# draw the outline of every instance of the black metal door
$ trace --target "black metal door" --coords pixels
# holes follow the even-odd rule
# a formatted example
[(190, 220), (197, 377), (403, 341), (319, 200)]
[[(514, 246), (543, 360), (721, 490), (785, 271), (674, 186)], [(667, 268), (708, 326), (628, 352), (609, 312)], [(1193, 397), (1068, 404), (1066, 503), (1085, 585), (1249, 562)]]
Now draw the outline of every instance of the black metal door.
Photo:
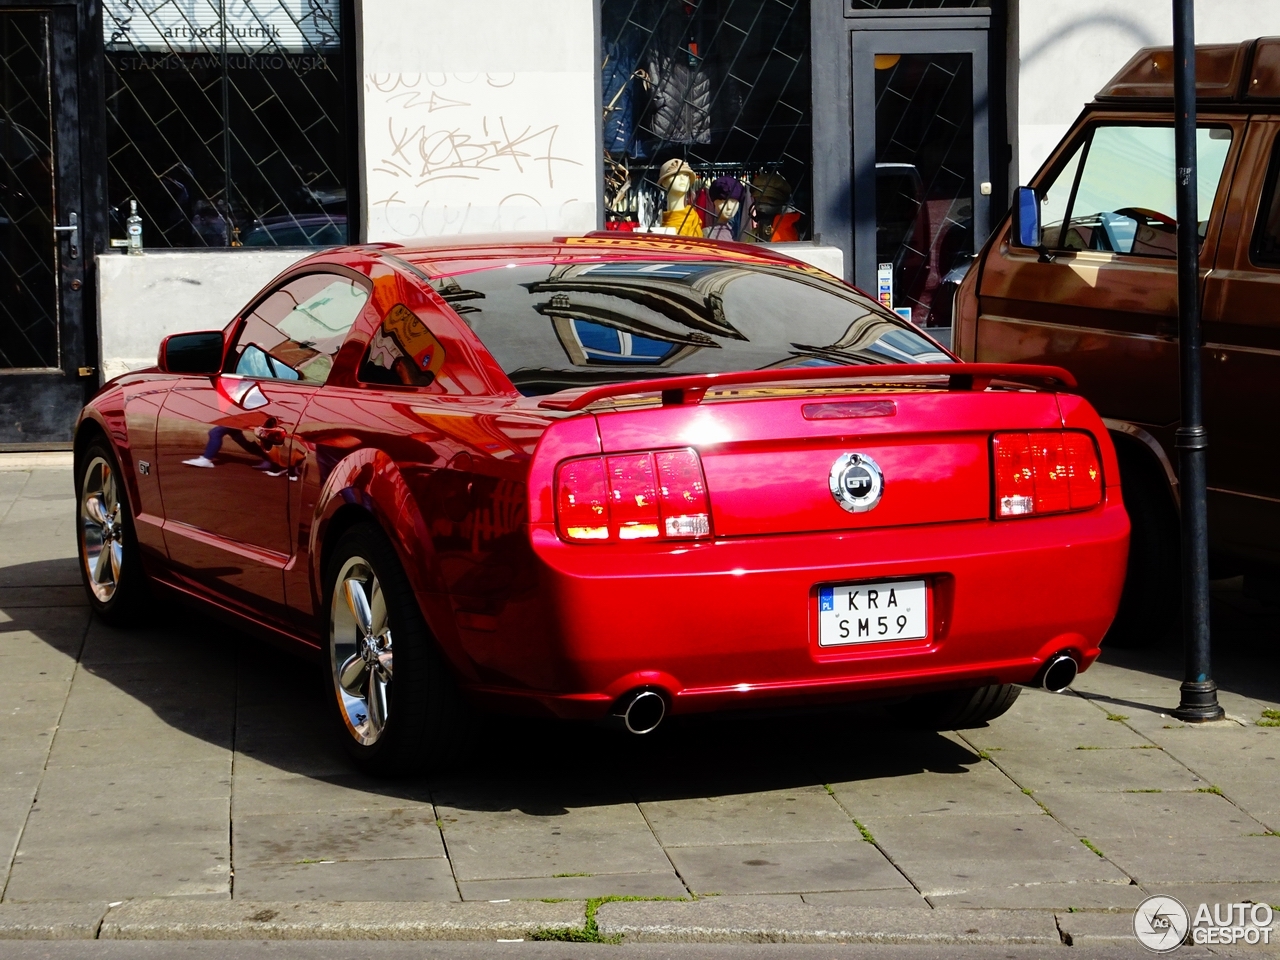
[(93, 254), (87, 248), (81, 190), (80, 126), (76, 8), (0, 5), (0, 445), (67, 442), (88, 386), (96, 383), (92, 361), (86, 357), (85, 263)]

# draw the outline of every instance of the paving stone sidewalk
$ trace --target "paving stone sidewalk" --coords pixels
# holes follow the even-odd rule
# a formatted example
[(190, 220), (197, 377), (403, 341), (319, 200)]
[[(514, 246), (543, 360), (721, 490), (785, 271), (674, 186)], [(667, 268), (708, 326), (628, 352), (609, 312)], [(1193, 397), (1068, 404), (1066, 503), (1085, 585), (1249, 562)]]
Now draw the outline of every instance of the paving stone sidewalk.
[(599, 929), (660, 938), (672, 923), (731, 931), (755, 915), (781, 929), (877, 916), (928, 931), (950, 916), (1016, 916), (1032, 936), (1118, 936), (1143, 897), (1165, 891), (1186, 902), (1280, 902), (1280, 726), (1267, 726), (1264, 712), (1280, 709), (1280, 611), (1244, 597), (1238, 580), (1215, 584), (1215, 667), (1229, 721), (1191, 728), (1169, 718), (1180, 676), (1179, 651), (1110, 651), (1063, 696), (1026, 690), (1010, 713), (982, 729), (943, 734), (906, 732), (869, 708), (846, 714), (674, 720), (652, 737), (626, 739), (591, 726), (497, 718), (486, 720), (473, 756), (449, 775), (422, 782), (377, 782), (355, 775), (328, 738), (316, 677), (302, 663), (197, 616), (170, 613), (147, 630), (114, 631), (90, 617), (77, 577), (70, 469), (57, 458), (0, 461), (0, 922), (25, 910), (123, 910), (133, 901), (234, 903), (429, 902), (667, 898), (697, 902), (600, 905)]

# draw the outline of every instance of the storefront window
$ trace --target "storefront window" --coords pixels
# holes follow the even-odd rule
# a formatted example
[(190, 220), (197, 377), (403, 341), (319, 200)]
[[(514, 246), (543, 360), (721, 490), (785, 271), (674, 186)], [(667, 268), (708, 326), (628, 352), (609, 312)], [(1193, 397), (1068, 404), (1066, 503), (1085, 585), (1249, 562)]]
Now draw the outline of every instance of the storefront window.
[(339, 244), (348, 240), (348, 101), (339, 0), (105, 0), (104, 12), (111, 237), (124, 239), (133, 201), (142, 220), (144, 247), (297, 246)]
[(809, 51), (809, 0), (602, 0), (602, 71), (606, 222), (609, 229), (649, 231), (752, 242), (798, 240), (810, 238), (812, 121)]
[(849, 0), (852, 11), (871, 10), (891, 11), (896, 10), (927, 10), (990, 7), (992, 0)]

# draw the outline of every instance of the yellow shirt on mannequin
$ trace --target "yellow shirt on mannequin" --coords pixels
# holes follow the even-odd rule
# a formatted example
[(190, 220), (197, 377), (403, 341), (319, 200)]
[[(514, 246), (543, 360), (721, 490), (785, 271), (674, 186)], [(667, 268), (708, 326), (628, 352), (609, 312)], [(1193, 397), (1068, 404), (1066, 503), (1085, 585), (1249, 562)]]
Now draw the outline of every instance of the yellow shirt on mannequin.
[(675, 228), (677, 236), (702, 237), (702, 222), (695, 210), (691, 206), (685, 208), (663, 212), (662, 226), (666, 227)]

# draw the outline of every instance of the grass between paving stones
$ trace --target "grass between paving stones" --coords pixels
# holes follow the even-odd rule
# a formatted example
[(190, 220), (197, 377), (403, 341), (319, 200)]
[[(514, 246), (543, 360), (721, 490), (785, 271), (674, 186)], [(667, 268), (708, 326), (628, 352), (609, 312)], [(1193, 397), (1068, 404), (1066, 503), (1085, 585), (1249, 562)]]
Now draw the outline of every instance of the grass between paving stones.
[[(687, 897), (638, 896), (615, 895), (586, 899), (585, 920), (583, 928), (555, 929), (544, 928), (531, 932), (529, 939), (535, 941), (546, 941), (619, 944), (623, 938), (622, 933), (607, 938), (598, 931), (597, 912), (602, 905), (612, 902), (654, 902), (663, 901), (690, 902)], [(566, 902), (569, 898), (545, 898), (542, 902), (552, 903), (559, 902)], [(586, 876), (590, 874), (567, 874), (567, 876)]]
[(1261, 712), (1261, 717), (1255, 724), (1263, 727), (1280, 727), (1280, 710), (1272, 709), (1266, 709)]
[[(859, 831), (865, 841), (869, 843), (876, 844), (874, 837), (866, 826), (858, 820), (850, 815), (851, 820)], [(824, 788), (834, 800), (836, 794), (830, 784), (823, 784)]]
[(1216, 785), (1212, 785), (1208, 787), (1197, 788), (1194, 792), (1199, 793), (1212, 794), (1222, 796), (1223, 794), (1221, 789)]
[(1126, 789), (1121, 792), (1134, 794), (1143, 793), (1162, 793), (1162, 789), (1158, 788), (1146, 788), (1142, 789)]
[(1081, 836), (1080, 840), (1083, 845), (1097, 856), (1105, 859), (1104, 853), (1100, 850), (1087, 838)]
[(1122, 722), (1130, 718), (1126, 715), (1112, 713), (1108, 713), (1106, 716), (1107, 721)]

